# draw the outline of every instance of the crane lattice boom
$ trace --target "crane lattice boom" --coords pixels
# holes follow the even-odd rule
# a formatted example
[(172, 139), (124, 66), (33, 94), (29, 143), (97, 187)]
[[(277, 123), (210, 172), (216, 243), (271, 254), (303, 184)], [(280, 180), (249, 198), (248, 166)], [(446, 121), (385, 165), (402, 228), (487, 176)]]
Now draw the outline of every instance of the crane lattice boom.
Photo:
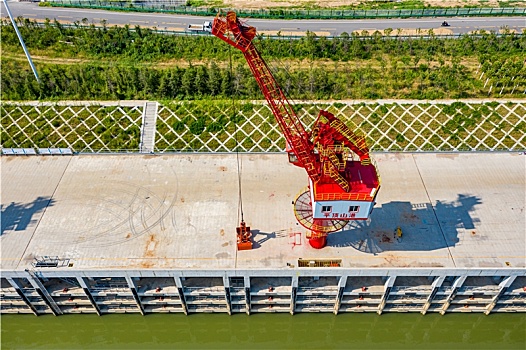
[(215, 18), (212, 30), (213, 34), (226, 42), (242, 51), (251, 70), (273, 113), (288, 143), (295, 155), (298, 161), (298, 165), (305, 168), (310, 178), (314, 181), (318, 181), (320, 177), (319, 170), (316, 166), (317, 161), (313, 153), (313, 145), (309, 140), (309, 136), (283, 92), (278, 84), (269, 68), (251, 41), (255, 35), (255, 28), (242, 25), (238, 20), (234, 12), (228, 12), (226, 19), (219, 17)]

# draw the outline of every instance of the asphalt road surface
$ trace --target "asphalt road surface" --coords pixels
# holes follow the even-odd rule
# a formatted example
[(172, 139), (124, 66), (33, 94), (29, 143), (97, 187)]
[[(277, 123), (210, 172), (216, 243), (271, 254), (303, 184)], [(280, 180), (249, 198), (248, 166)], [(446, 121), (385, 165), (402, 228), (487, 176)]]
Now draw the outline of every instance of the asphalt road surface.
[[(526, 29), (526, 17), (474, 17), (462, 18), (458, 17), (446, 18), (401, 19), (353, 20), (272, 20), (249, 19), (248, 24), (256, 27), (259, 32), (266, 32), (270, 34), (280, 32), (284, 35), (300, 35), (308, 31), (321, 35), (339, 36), (342, 32), (351, 33), (355, 31), (360, 32), (364, 30), (371, 32), (388, 28), (392, 28), (396, 33), (397, 29), (402, 29), (405, 34), (413, 34), (419, 29), (423, 32), (433, 29), (445, 34), (460, 34), (482, 29), (497, 31), (506, 26), (511, 30), (521, 32)], [(85, 19), (96, 25), (100, 25), (102, 20), (106, 20), (107, 26), (128, 24), (132, 26), (155, 27), (160, 30), (183, 31), (187, 28), (188, 24), (201, 24), (205, 21), (214, 19), (209, 17), (173, 15), (157, 13), (117, 12), (97, 10), (70, 8), (39, 7), (38, 3), (9, 1), (9, 6), (13, 15), (36, 20), (43, 21), (47, 18), (64, 23), (71, 23)], [(2, 0), (1, 17), (8, 17)], [(449, 23), (450, 27), (441, 27), (440, 24), (445, 20)]]

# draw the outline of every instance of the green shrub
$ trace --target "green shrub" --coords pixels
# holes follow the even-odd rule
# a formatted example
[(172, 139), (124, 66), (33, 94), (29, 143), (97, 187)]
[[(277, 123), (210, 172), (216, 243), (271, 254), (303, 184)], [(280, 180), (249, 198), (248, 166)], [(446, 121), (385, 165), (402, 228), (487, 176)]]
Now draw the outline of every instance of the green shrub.
[(191, 133), (195, 135), (200, 135), (204, 131), (206, 126), (205, 124), (205, 120), (202, 118), (198, 118), (198, 119), (192, 122), (189, 127)]
[(174, 131), (179, 133), (185, 130), (185, 123), (182, 121), (175, 121), (172, 125)]

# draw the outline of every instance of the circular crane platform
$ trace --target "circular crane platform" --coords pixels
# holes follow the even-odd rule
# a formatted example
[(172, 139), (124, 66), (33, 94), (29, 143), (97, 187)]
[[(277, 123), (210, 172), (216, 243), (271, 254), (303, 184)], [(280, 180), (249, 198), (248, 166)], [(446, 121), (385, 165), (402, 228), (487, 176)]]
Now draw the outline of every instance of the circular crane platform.
[(317, 249), (323, 248), (326, 244), (326, 237), (328, 233), (340, 230), (348, 224), (348, 220), (315, 219), (313, 216), (312, 203), (309, 189), (306, 188), (296, 196), (294, 203), (294, 213), (298, 221), (302, 226), (311, 231), (310, 233), (307, 233), (307, 237), (311, 246)]

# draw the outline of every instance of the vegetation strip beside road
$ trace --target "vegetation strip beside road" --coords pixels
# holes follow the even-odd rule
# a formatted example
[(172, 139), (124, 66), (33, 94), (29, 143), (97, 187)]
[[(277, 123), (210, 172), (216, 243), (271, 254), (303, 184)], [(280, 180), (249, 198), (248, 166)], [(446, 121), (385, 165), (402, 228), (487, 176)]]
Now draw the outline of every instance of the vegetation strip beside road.
[[(35, 61), (42, 83), (38, 84), (32, 75), (29, 65), (21, 61), (24, 55), (12, 26), (6, 22), (2, 22), (1, 61), (2, 65), (1, 100), (59, 100), (198, 99), (234, 98), (239, 99), (261, 99), (261, 94), (242, 56), (214, 37), (172, 36), (159, 34), (149, 29), (122, 27), (97, 27), (77, 23), (78, 28), (65, 27), (57, 22), (47, 22), (43, 27), (28, 20), (19, 20), (20, 29), (30, 52), (36, 57)], [(430, 99), (503, 97), (524, 98), (526, 89), (526, 69), (524, 59), (526, 48), (526, 36), (512, 33), (497, 34), (484, 32), (476, 35), (468, 34), (458, 39), (438, 37), (385, 40), (379, 33), (365, 38), (347, 34), (331, 40), (311, 34), (296, 40), (256, 39), (256, 45), (274, 71), (277, 79), (290, 98), (307, 100), (328, 99)], [(234, 63), (230, 69), (230, 56)]]

